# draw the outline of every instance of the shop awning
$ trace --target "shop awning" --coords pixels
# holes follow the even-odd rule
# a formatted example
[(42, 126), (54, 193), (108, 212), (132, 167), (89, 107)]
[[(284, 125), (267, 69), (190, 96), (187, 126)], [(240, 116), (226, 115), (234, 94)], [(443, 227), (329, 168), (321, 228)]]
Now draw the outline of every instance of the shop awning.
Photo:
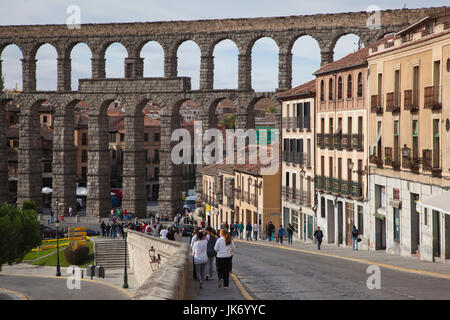
[(382, 127), (380, 127), (380, 129), (378, 133), (377, 137), (375, 141), (370, 147), (370, 155), (371, 157), (374, 153), (374, 149), (376, 145), (381, 138), (382, 132)]
[(421, 206), (429, 209), (434, 210), (445, 213), (450, 215), (450, 190), (446, 191), (439, 195), (433, 196), (419, 203)]

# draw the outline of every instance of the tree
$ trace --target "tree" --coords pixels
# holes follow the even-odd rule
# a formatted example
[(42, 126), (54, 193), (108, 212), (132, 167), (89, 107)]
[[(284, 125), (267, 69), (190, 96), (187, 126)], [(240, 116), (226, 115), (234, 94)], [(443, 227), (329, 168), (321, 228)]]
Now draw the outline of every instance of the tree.
[(41, 244), (42, 239), (40, 235), (40, 226), (36, 216), (35, 210), (18, 209), (20, 208), (6, 203), (0, 204), (0, 272), (1, 270), (1, 266), (6, 263), (11, 264), (22, 260), (26, 253), (35, 247)]
[(267, 110), (267, 112), (272, 114), (276, 114), (277, 110), (275, 106), (271, 105), (273, 106), (269, 106)]
[(4, 88), (4, 77), (2, 74), (0, 77), (0, 92), (3, 92)]
[(226, 117), (223, 118), (221, 122), (222, 126), (226, 129), (235, 129), (235, 124), (236, 116), (234, 113), (233, 115)]

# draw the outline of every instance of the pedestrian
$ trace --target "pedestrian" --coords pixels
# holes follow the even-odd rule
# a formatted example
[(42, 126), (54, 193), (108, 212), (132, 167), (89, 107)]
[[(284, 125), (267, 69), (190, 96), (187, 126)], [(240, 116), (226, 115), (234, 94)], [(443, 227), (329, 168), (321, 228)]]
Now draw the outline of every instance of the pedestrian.
[(249, 221), (246, 226), (246, 237), (248, 242), (250, 238), (250, 241), (252, 241), (252, 237), (251, 235), (252, 229), (252, 225), (250, 223)]
[(199, 232), (197, 236), (197, 240), (193, 243), (192, 251), (194, 259), (194, 268), (196, 275), (196, 277), (199, 282), (199, 288), (202, 289), (202, 283), (205, 279), (205, 274), (206, 266), (208, 261), (207, 250), (208, 241), (206, 236), (203, 232)]
[(110, 224), (108, 223), (105, 228), (106, 232), (106, 237), (109, 237), (110, 236), (110, 232), (111, 228)]
[(145, 232), (146, 234), (150, 235), (152, 230), (151, 226), (149, 223), (146, 227)]
[(220, 238), (216, 242), (214, 249), (217, 253), (216, 260), (216, 266), (218, 274), (219, 281), (218, 285), (220, 289), (222, 286), (225, 288), (229, 287), (229, 275), (232, 269), (232, 257), (236, 248), (233, 241), (231, 235), (224, 229), (220, 229)]
[(54, 214), (52, 209), (50, 207), (50, 224), (53, 224), (54, 220)]
[(240, 240), (244, 239), (243, 238), (243, 233), (244, 227), (243, 222), (241, 222), (238, 224), (239, 236)]
[(358, 244), (359, 236), (359, 232), (355, 226), (353, 226), (351, 234), (352, 242), (352, 249), (358, 251)]
[(103, 220), (100, 226), (101, 230), (101, 235), (104, 236), (105, 234), (105, 229), (106, 225), (105, 224)]
[(202, 229), (206, 228), (205, 227), (205, 221), (203, 220), (202, 219), (201, 224)]
[(69, 216), (72, 217), (72, 213), (73, 213), (72, 207), (69, 207)]
[(234, 232), (235, 224), (234, 225), (233, 220), (230, 224), (230, 230), (231, 236), (234, 236)]
[(293, 243), (292, 239), (293, 241), (293, 234), (295, 230), (291, 223), (289, 223), (288, 226), (287, 230), (288, 236), (288, 244), (292, 244)]
[[(190, 240), (190, 251), (192, 254), (193, 250), (193, 245), (197, 240), (197, 236), (200, 231), (198, 227), (196, 227), (195, 229), (194, 227), (193, 233)], [(197, 274), (196, 276), (195, 267), (193, 270), (193, 278), (194, 280), (197, 279)], [(193, 263), (195, 263), (194, 260), (194, 256), (193, 259)]]
[(255, 221), (255, 224), (253, 226), (253, 237), (255, 241), (257, 241), (259, 230), (259, 226)]
[(160, 238), (163, 239), (168, 240), (167, 235), (168, 233), (168, 229), (167, 231), (166, 227), (163, 226), (161, 229), (160, 234)]
[(215, 236), (215, 233), (213, 229), (209, 226), (206, 229), (206, 231), (209, 236), (209, 238), (207, 246), (207, 251), (208, 261), (206, 267), (206, 280), (212, 279), (214, 270), (213, 271), (214, 262), (216, 255), (216, 253), (214, 249), (217, 239)]
[(314, 236), (317, 242), (318, 250), (320, 250), (321, 242), (322, 244), (323, 233), (320, 229), (320, 227), (317, 227), (316, 231), (314, 232)]
[(111, 227), (111, 236), (113, 239), (116, 238), (116, 224), (114, 221)]
[(170, 228), (168, 231), (167, 236), (166, 236), (168, 240), (176, 241), (175, 240), (175, 235), (173, 229), (174, 228)]
[(281, 224), (277, 232), (277, 237), (279, 238), (280, 242), (280, 244), (283, 244), (283, 238), (285, 234), (285, 230), (282, 226)]
[(273, 225), (271, 221), (269, 221), (268, 228), (267, 227), (268, 237), (268, 241), (273, 241), (273, 234), (275, 230), (275, 226)]

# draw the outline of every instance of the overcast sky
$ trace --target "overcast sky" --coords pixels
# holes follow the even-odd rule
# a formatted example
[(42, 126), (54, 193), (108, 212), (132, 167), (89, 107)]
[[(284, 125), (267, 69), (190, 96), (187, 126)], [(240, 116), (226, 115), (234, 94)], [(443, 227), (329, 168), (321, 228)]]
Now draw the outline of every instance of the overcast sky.
[[(224, 18), (258, 17), (281, 16), (357, 11), (365, 11), (371, 5), (375, 5), (382, 9), (433, 7), (448, 5), (448, 0), (425, 1), (421, 0), (379, 0), (375, 1), (357, 0), (326, 0), (322, 1), (286, 0), (271, 1), (262, 0), (128, 0), (15, 0), (2, 3), (1, 25), (44, 24), (65, 24), (70, 14), (66, 9), (71, 5), (78, 5), (81, 11), (81, 23), (131, 22), (209, 19)], [(259, 91), (272, 91), (277, 87), (278, 49), (273, 40), (264, 37), (256, 43), (253, 52), (252, 70), (253, 88)], [(302, 37), (295, 44), (293, 50), (293, 86), (298, 85), (312, 79), (312, 73), (320, 67), (320, 52), (317, 43), (311, 37)], [(214, 51), (215, 61), (215, 88), (237, 88), (237, 49), (232, 41), (227, 40), (220, 43)], [(51, 45), (43, 45), (37, 53), (37, 87), (42, 90), (56, 90), (56, 52)], [(183, 43), (178, 52), (179, 76), (192, 76), (192, 87), (197, 90), (199, 83), (200, 50), (192, 41)], [(22, 85), (21, 68), (21, 54), (17, 47), (9, 46), (2, 52), (3, 70), (7, 88), (14, 88), (17, 82), (20, 90)], [(86, 45), (81, 44), (76, 46), (72, 52), (72, 89), (77, 89), (79, 79), (91, 76), (90, 52)], [(144, 58), (144, 76), (163, 76), (163, 50), (157, 43), (149, 43), (143, 49), (140, 56)], [(119, 44), (113, 44), (106, 52), (107, 65), (106, 67), (107, 77), (123, 77), (123, 60), (126, 55), (125, 49)], [(334, 59), (338, 59), (355, 50), (358, 44), (358, 36), (348, 35), (341, 38), (336, 45)]]

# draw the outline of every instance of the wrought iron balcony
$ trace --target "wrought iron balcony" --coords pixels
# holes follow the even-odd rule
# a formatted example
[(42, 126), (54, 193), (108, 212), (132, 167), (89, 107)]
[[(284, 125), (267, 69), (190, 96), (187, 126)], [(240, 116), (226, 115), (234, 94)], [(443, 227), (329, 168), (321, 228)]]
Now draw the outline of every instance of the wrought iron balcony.
[(417, 90), (404, 90), (404, 110), (409, 110), (410, 112), (414, 112), (419, 110), (419, 105), (418, 100), (419, 94)]
[(325, 144), (324, 135), (323, 133), (317, 133), (317, 144), (318, 148), (323, 149), (325, 148)]
[(353, 134), (352, 136), (353, 144), (353, 148), (357, 150), (358, 151), (362, 151), (364, 150), (363, 135), (361, 134)]
[(441, 91), (441, 86), (431, 86), (429, 87), (425, 87), (424, 94), (424, 108), (433, 109), (440, 109), (442, 108), (442, 104), (440, 99)]

